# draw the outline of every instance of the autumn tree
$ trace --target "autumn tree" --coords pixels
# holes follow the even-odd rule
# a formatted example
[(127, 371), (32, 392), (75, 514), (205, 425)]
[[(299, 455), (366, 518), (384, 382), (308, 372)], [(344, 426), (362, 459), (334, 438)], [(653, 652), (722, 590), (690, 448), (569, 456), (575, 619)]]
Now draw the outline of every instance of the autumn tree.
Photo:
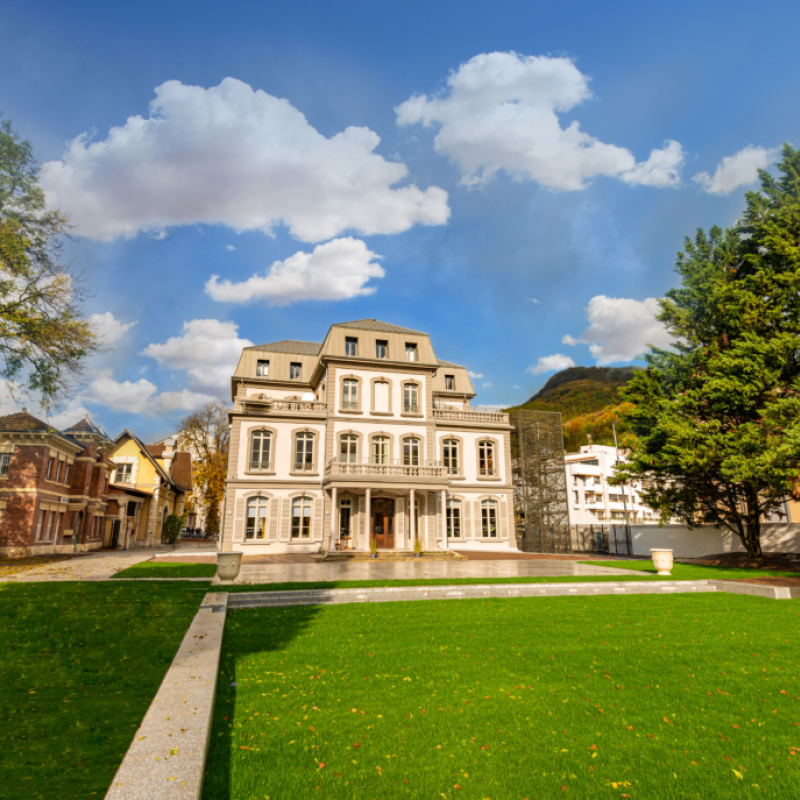
[(620, 394), (633, 405), (627, 416), (638, 439), (631, 460), (618, 471), (627, 478), (645, 481), (644, 501), (667, 517), (676, 516), (691, 526), (705, 519), (730, 530), (740, 539), (750, 556), (761, 556), (761, 526), (765, 516), (780, 511), (784, 499), (796, 489), (800, 467), (800, 152), (785, 145), (776, 177), (762, 170), (760, 191), (747, 193), (744, 215), (734, 228), (698, 231), (693, 241), (688, 238), (675, 266), (683, 284), (665, 294), (658, 317), (675, 338), (674, 350), (654, 350), (647, 356), (648, 369), (638, 372)]
[(224, 497), (228, 463), (230, 436), (230, 425), (228, 419), (228, 406), (218, 401), (212, 401), (183, 420), (177, 435), (179, 449), (192, 453), (192, 473), (194, 488), (205, 515), (205, 528), (208, 533), (218, 534), (220, 529), (220, 509)]
[(85, 295), (79, 281), (60, 259), (63, 238), (68, 233), (68, 218), (61, 211), (47, 208), (45, 196), (38, 180), (39, 170), (30, 142), (21, 138), (13, 129), (9, 120), (0, 123), (0, 373), (12, 394), (18, 391), (36, 395), (45, 408), (67, 399), (80, 376), (86, 357), (99, 349), (97, 333), (82, 315), (82, 302)]

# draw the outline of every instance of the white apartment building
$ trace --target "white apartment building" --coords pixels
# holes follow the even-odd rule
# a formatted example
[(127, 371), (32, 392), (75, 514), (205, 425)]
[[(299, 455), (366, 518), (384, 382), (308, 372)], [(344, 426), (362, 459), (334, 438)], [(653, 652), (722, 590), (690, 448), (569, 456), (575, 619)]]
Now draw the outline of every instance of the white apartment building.
[(238, 550), (247, 554), (312, 553), (342, 550), (369, 551), (373, 540), (379, 550), (411, 551), (418, 538), (424, 551), (457, 549), (516, 550), (511, 470), (510, 427), (508, 414), (469, 407), (475, 394), (465, 367), (438, 359), (427, 334), (369, 319), (333, 325), (322, 343), (288, 340), (245, 348), (232, 378), (231, 444), (221, 544), (222, 551)]
[[(616, 449), (612, 446), (589, 445), (581, 447), (580, 453), (569, 453), (565, 455), (565, 463), (569, 501), (570, 525), (611, 524), (625, 522), (625, 503), (630, 524), (658, 524), (660, 518), (657, 513), (641, 503), (641, 484), (637, 481), (624, 485), (610, 485), (609, 480), (614, 474), (617, 462)], [(620, 451), (619, 458), (620, 462), (627, 460), (624, 451)]]

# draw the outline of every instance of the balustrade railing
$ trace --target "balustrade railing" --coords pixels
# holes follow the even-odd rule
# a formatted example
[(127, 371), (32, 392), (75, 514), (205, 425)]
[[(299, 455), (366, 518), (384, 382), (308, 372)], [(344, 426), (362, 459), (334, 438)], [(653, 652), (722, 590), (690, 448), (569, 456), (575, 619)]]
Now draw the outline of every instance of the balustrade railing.
[(414, 478), (435, 478), (439, 479), (447, 477), (447, 468), (439, 461), (410, 463), (404, 459), (398, 460), (386, 459), (379, 462), (364, 460), (341, 460), (333, 459), (326, 465), (326, 476), (348, 476)]
[(499, 412), (468, 410), (462, 410), (443, 408), (434, 408), (433, 412), (435, 419), (470, 422), (498, 424), (509, 424), (509, 415)]
[(325, 402), (296, 400), (289, 400), (277, 399), (255, 395), (245, 396), (236, 396), (237, 404), (257, 406), (262, 411), (268, 413), (323, 413), (327, 410)]

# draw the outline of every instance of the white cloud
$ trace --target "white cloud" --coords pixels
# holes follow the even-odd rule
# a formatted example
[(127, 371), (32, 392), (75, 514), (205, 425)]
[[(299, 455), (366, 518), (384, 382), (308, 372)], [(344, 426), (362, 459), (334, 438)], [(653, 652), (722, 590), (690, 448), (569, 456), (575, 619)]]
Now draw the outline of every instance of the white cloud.
[(589, 326), (577, 339), (566, 335), (562, 341), (574, 345), (581, 343), (589, 345), (590, 351), (600, 365), (632, 360), (646, 351), (648, 343), (661, 348), (669, 347), (674, 341), (663, 325), (654, 317), (659, 310), (656, 298), (648, 298), (642, 301), (626, 298), (611, 298), (600, 295), (591, 299), (586, 310)]
[(548, 356), (540, 357), (536, 365), (528, 367), (528, 372), (535, 375), (550, 372), (559, 371), (570, 367), (574, 367), (575, 363), (571, 357), (561, 354), (554, 354)]
[(161, 413), (168, 414), (180, 411), (186, 413), (193, 411), (210, 402), (215, 399), (212, 395), (183, 390), (179, 392), (163, 392), (156, 396), (148, 409), (149, 413)]
[(708, 172), (700, 172), (691, 179), (696, 182), (708, 193), (719, 195), (727, 195), (742, 186), (754, 183), (758, 180), (758, 170), (766, 168), (775, 158), (779, 152), (779, 148), (771, 149), (749, 146), (732, 156), (724, 157), (716, 169), (712, 177)]
[(526, 297), (525, 300), (534, 304), (540, 304), (540, 301), (536, 298), (530, 297)]
[(105, 344), (110, 345), (118, 341), (129, 330), (138, 323), (134, 322), (128, 323), (123, 323), (116, 319), (110, 311), (103, 314), (92, 314), (89, 318), (89, 322), (99, 335)]
[(231, 245), (227, 245), (226, 244), (225, 249), (229, 251), (233, 251), (236, 249), (235, 246)]
[(472, 379), (480, 379), (484, 377), (485, 376), (481, 373), (477, 373), (470, 370), (468, 370), (468, 376)]
[(289, 101), (275, 97), (230, 77), (217, 86), (207, 89), (171, 80), (156, 88), (149, 117), (131, 116), (123, 126), (112, 128), (104, 140), (93, 142), (86, 133), (70, 142), (62, 160), (45, 163), (40, 179), (50, 205), (69, 211), (79, 234), (101, 240), (135, 236), (139, 231), (163, 231), (165, 227), (198, 223), (227, 225), (237, 230), (261, 230), (268, 233), (282, 221), (296, 238), (310, 242), (324, 241), (351, 229), (365, 235), (399, 233), (417, 224), (444, 225), (450, 214), (445, 190), (434, 186), (423, 191), (414, 185), (391, 188), (408, 177), (408, 167), (373, 153), (381, 138), (366, 127), (349, 127), (330, 138), (323, 137)]
[(114, 379), (112, 369), (106, 369), (101, 371), (83, 393), (81, 399), (85, 402), (95, 403), (116, 411), (122, 411), (132, 413), (140, 413), (144, 412), (151, 398), (157, 391), (155, 384), (143, 378), (136, 382), (127, 381), (119, 382)]
[(231, 322), (224, 322), (214, 319), (184, 321), (181, 336), (169, 338), (165, 343), (148, 345), (141, 354), (154, 358), (161, 366), (178, 370), (187, 370), (190, 387), (193, 391), (229, 399), (230, 380), (243, 348), (253, 345), (251, 341), (238, 337), (238, 326)]
[(599, 175), (619, 177), (629, 183), (671, 187), (678, 182), (677, 170), (683, 158), (680, 144), (669, 141), (663, 150), (653, 150), (645, 163), (638, 164), (629, 149), (599, 141), (581, 130), (577, 120), (562, 128), (558, 116), (591, 97), (588, 81), (570, 59), (541, 56), (522, 56), (513, 52), (495, 52), (476, 56), (447, 77), (448, 90), (433, 96), (414, 96), (396, 108), (398, 126), (420, 123), (427, 127), (439, 125), (435, 141), (435, 150), (459, 165), (465, 185), (487, 184), (501, 169), (518, 180), (527, 179), (556, 190), (566, 191), (583, 189), (586, 181)]
[(81, 398), (76, 397), (70, 400), (66, 407), (60, 412), (50, 417), (48, 422), (57, 429), (63, 430), (74, 425), (82, 419), (89, 412)]
[(275, 261), (264, 275), (254, 275), (243, 282), (235, 283), (228, 280), (219, 281), (219, 277), (215, 275), (210, 278), (205, 287), (207, 293), (215, 300), (239, 303), (265, 301), (272, 305), (284, 305), (303, 300), (339, 300), (373, 294), (376, 288), (366, 285), (370, 279), (384, 277), (384, 269), (373, 260), (381, 257), (369, 250), (363, 241), (347, 237), (319, 245), (310, 253), (298, 252), (283, 261)]
[(491, 382), (486, 382), (482, 383), (482, 385), (483, 388), (488, 388), (493, 386), (493, 383)]

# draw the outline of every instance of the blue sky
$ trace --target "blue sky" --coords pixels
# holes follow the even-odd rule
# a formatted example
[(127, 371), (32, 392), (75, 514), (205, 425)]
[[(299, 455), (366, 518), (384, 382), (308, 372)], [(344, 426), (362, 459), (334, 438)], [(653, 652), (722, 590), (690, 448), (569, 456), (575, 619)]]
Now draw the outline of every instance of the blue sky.
[(66, 253), (93, 293), (86, 307), (105, 335), (109, 350), (88, 365), (86, 383), (55, 423), (64, 425), (88, 412), (113, 435), (127, 426), (149, 440), (167, 435), (185, 413), (213, 396), (227, 398), (230, 374), (242, 345), (292, 338), (320, 341), (333, 322), (372, 317), (429, 332), (438, 356), (472, 369), (479, 403), (510, 404), (526, 399), (557, 369), (570, 364), (629, 364), (647, 344), (667, 341), (652, 317), (656, 298), (674, 284), (674, 256), (694, 228), (735, 222), (759, 166), (771, 164), (782, 141), (798, 144), (797, 47), (800, 7), (788, 2), (747, 3), (529, 2), (283, 3), (27, 2), (3, 1), (0, 110), (33, 144), (46, 169), (42, 181), (53, 204), (70, 212), (77, 231)]

